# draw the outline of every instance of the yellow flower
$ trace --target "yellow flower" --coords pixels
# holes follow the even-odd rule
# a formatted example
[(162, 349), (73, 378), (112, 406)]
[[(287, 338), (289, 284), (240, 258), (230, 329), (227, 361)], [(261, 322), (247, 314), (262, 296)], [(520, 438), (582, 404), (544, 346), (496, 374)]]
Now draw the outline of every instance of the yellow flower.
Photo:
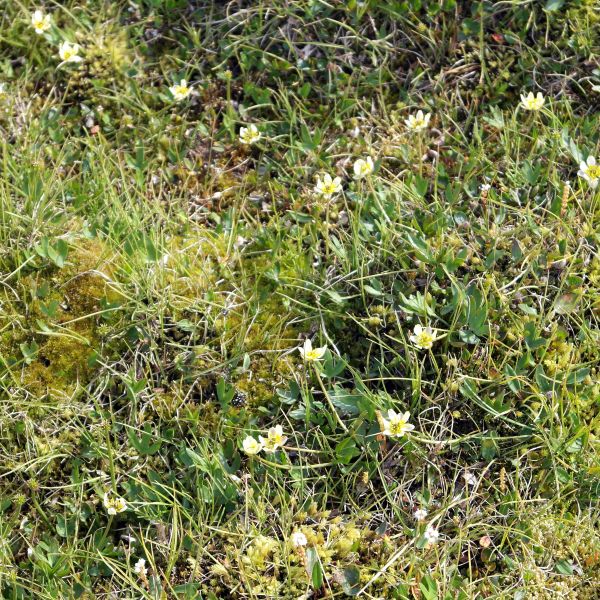
[(382, 418), (382, 422), (384, 426), (382, 434), (392, 437), (402, 437), (408, 432), (414, 430), (414, 426), (408, 422), (410, 418), (410, 412), (398, 413), (392, 410), (388, 410), (388, 419)]
[(122, 497), (116, 497), (112, 498), (108, 492), (104, 494), (103, 503), (109, 515), (115, 515), (124, 511), (128, 509), (125, 501)]
[(413, 334), (409, 338), (410, 340), (417, 348), (426, 350), (431, 349), (436, 339), (436, 336), (432, 329), (428, 327), (424, 328), (419, 324), (414, 326)]
[(259, 436), (259, 440), (261, 444), (265, 451), (270, 452), (275, 452), (279, 448), (283, 446), (287, 440), (287, 437), (283, 435), (283, 430), (281, 425), (278, 425), (269, 429), (267, 437)]
[(580, 164), (580, 170), (578, 171), (578, 175), (587, 181), (592, 188), (595, 189), (600, 181), (600, 165), (596, 165), (596, 160), (594, 156), (589, 156), (586, 161), (582, 161)]
[(248, 455), (255, 455), (259, 453), (263, 448), (263, 444), (251, 436), (247, 436), (243, 441), (242, 444), (244, 452)]
[(183, 100), (189, 96), (191, 92), (191, 89), (188, 85), (186, 79), (181, 79), (179, 83), (168, 88), (174, 100), (178, 102)]
[(327, 346), (325, 346), (318, 348), (313, 348), (311, 340), (307, 338), (304, 343), (303, 347), (299, 347), (298, 350), (305, 361), (310, 362), (314, 361), (319, 360), (324, 356)]
[(342, 188), (341, 182), (341, 178), (339, 177), (332, 178), (330, 174), (325, 174), (322, 180), (318, 175), (317, 182), (315, 186), (315, 192), (320, 195), (327, 199), (331, 198), (335, 194), (341, 192)]
[(412, 131), (417, 132), (422, 130), (428, 127), (431, 116), (430, 112), (425, 114), (420, 110), (414, 115), (410, 115), (405, 121), (407, 128)]
[(31, 19), (31, 23), (34, 30), (36, 34), (40, 35), (51, 28), (51, 20), (50, 15), (45, 15), (42, 11), (38, 9), (32, 14)]
[(241, 143), (247, 145), (251, 145), (255, 143), (260, 139), (262, 134), (258, 129), (256, 125), (251, 124), (247, 127), (241, 127), (239, 133), (239, 139)]
[(533, 92), (529, 92), (526, 97), (523, 93), (520, 95), (522, 107), (527, 110), (536, 111), (540, 110), (543, 106), (545, 102), (544, 96), (539, 92), (534, 96)]
[(81, 47), (77, 44), (72, 44), (68, 41), (64, 41), (59, 47), (59, 57), (63, 63), (77, 63), (82, 61), (82, 58), (78, 54)]
[(360, 179), (368, 176), (372, 174), (374, 170), (374, 164), (373, 160), (370, 156), (365, 159), (360, 159), (356, 160), (353, 167), (355, 179)]

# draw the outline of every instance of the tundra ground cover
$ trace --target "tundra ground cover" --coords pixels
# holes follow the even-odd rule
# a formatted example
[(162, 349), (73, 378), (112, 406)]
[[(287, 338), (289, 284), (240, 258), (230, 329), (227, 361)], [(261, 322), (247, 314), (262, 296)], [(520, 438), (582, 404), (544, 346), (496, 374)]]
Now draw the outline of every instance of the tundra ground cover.
[(267, 0), (228, 2), (174, 0), (29, 2), (3, 0), (0, 30), (0, 592), (4, 598), (282, 598), (512, 599), (597, 598), (600, 593), (599, 476), (599, 199), (600, 14), (595, 0), (520, 2)]

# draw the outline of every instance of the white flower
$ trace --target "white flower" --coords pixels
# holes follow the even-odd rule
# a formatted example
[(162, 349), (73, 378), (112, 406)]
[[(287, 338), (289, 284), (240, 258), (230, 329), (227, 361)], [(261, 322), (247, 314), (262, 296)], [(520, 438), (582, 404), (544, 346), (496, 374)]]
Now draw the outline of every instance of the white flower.
[(426, 519), (428, 515), (428, 511), (424, 508), (420, 508), (420, 509), (415, 510), (414, 515), (415, 520), (419, 522), (421, 522), (425, 520)]
[(333, 195), (342, 191), (341, 179), (340, 176), (333, 178), (328, 173), (323, 176), (323, 180), (318, 175), (317, 180), (315, 187), (315, 192), (320, 195), (327, 199), (331, 198)]
[(582, 161), (580, 164), (580, 168), (578, 172), (578, 175), (587, 181), (590, 186), (595, 189), (600, 181), (600, 166), (596, 164), (596, 160), (594, 156), (589, 156), (586, 161)]
[(36, 34), (41, 35), (51, 27), (51, 19), (50, 15), (45, 15), (42, 11), (38, 9), (32, 14), (31, 19), (31, 23), (34, 30)]
[(319, 360), (323, 357), (327, 349), (326, 345), (322, 347), (313, 349), (311, 340), (307, 338), (304, 343), (303, 347), (299, 347), (298, 350), (304, 360), (308, 362)]
[(473, 487), (477, 485), (477, 478), (474, 474), (467, 471), (463, 474), (463, 478), (467, 486), (471, 486)]
[(535, 97), (533, 92), (529, 92), (526, 97), (523, 93), (520, 95), (522, 107), (527, 110), (536, 111), (540, 110), (543, 106), (545, 102), (544, 96), (539, 91)]
[(307, 546), (308, 541), (305, 534), (300, 531), (297, 531), (292, 534), (291, 539), (292, 544), (295, 548)]
[(436, 339), (435, 334), (432, 329), (428, 327), (424, 328), (419, 324), (416, 324), (413, 330), (413, 334), (409, 336), (410, 341), (414, 344), (417, 348), (426, 350), (431, 349)]
[(436, 543), (439, 539), (440, 534), (438, 530), (431, 525), (428, 525), (423, 535), (428, 544), (432, 545)]
[(281, 425), (278, 425), (269, 429), (267, 437), (259, 436), (259, 440), (263, 447), (265, 451), (270, 452), (275, 452), (279, 448), (283, 447), (283, 446), (287, 440), (287, 437), (283, 435), (283, 430)]
[(410, 412), (401, 413), (397, 413), (393, 410), (389, 410), (387, 419), (382, 417), (383, 429), (382, 433), (387, 436), (394, 437), (401, 437), (410, 431), (414, 430), (414, 426), (408, 422), (410, 418)]
[(181, 79), (179, 83), (169, 87), (169, 91), (173, 97), (174, 100), (178, 102), (183, 100), (189, 96), (191, 92), (191, 89), (185, 79)]
[(405, 121), (407, 128), (412, 131), (417, 132), (427, 128), (432, 114), (428, 113), (424, 114), (422, 110), (420, 110), (414, 115), (410, 115)]
[(134, 572), (138, 575), (144, 577), (148, 574), (147, 573), (146, 562), (144, 558), (141, 558), (135, 563), (134, 568)]
[(239, 139), (241, 143), (247, 145), (251, 145), (257, 142), (261, 137), (262, 135), (255, 124), (251, 124), (247, 127), (241, 127), (239, 133)]
[(128, 509), (125, 501), (122, 497), (112, 497), (108, 492), (104, 494), (103, 503), (109, 515), (113, 516)]
[(263, 445), (257, 440), (253, 436), (248, 436), (243, 440), (242, 444), (244, 452), (248, 455), (255, 455), (259, 453), (263, 449)]
[(354, 163), (353, 167), (355, 179), (360, 179), (368, 176), (372, 174), (374, 170), (374, 164), (373, 160), (370, 156), (365, 159), (357, 159)]
[(68, 41), (64, 41), (59, 47), (59, 56), (63, 63), (77, 63), (82, 61), (82, 58), (78, 54), (81, 47), (77, 44), (72, 44)]
[(6, 83), (2, 82), (0, 82), (0, 96), (4, 95), (6, 92)]

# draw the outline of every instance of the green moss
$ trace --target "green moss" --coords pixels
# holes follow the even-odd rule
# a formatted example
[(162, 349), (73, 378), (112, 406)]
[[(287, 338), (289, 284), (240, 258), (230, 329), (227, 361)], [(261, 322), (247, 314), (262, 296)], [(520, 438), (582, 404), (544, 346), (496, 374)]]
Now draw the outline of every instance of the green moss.
[[(13, 375), (20, 378), (27, 390), (37, 395), (71, 395), (88, 381), (93, 371), (89, 359), (99, 344), (98, 323), (103, 301), (114, 302), (121, 298), (115, 288), (109, 285), (112, 269), (106, 258), (110, 253), (110, 249), (98, 239), (90, 240), (79, 240), (69, 253), (67, 264), (62, 269), (47, 265), (21, 278), (15, 286), (19, 297), (18, 301), (12, 298), (5, 314), (25, 314), (27, 318), (5, 323), (0, 340), (0, 351), (5, 362), (14, 364)], [(37, 354), (23, 363), (22, 344), (32, 345), (37, 344)]]
[[(397, 544), (379, 535), (360, 519), (347, 521), (340, 517), (332, 517), (329, 511), (319, 512), (312, 511), (311, 516), (306, 513), (298, 513), (293, 531), (302, 532), (307, 538), (307, 547), (294, 547), (291, 540), (292, 531), (287, 538), (272, 535), (259, 534), (240, 551), (240, 547), (227, 540), (219, 553), (224, 558), (210, 567), (212, 578), (208, 585), (231, 589), (234, 579), (241, 582), (244, 593), (286, 600), (295, 600), (302, 595), (310, 584), (310, 578), (307, 572), (307, 549), (313, 549), (317, 553), (326, 578), (335, 593), (343, 594), (343, 570), (350, 567), (358, 573), (361, 585), (367, 583), (389, 559), (397, 548)], [(406, 576), (404, 570), (407, 565), (398, 560), (370, 587), (370, 592), (381, 597), (388, 597), (392, 591)]]
[(271, 401), (276, 393), (276, 389), (283, 386), (291, 378), (294, 368), (294, 362), (289, 355), (280, 357), (273, 353), (272, 357), (261, 355), (254, 355), (249, 369), (242, 372), (234, 381), (236, 389), (244, 394), (250, 407), (264, 405)]

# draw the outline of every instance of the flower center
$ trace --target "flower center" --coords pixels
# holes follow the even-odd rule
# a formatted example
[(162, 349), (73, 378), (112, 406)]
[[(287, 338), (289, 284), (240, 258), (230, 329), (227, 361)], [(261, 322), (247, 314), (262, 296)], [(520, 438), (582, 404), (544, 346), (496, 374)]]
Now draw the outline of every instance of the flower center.
[(540, 109), (543, 105), (543, 100), (536, 97), (534, 98), (529, 98), (526, 103), (527, 108), (534, 110)]
[(402, 420), (395, 421), (390, 424), (390, 432), (395, 435), (401, 434), (404, 432), (405, 428), (407, 422), (406, 421), (401, 419)]
[(281, 436), (277, 434), (270, 434), (267, 439), (265, 445), (267, 448), (272, 449), (283, 444), (282, 436)]
[(592, 165), (587, 167), (587, 175), (592, 179), (600, 179), (600, 165)]
[(433, 341), (433, 336), (430, 334), (426, 332), (422, 332), (418, 337), (418, 341), (420, 345), (425, 346), (431, 345)]

